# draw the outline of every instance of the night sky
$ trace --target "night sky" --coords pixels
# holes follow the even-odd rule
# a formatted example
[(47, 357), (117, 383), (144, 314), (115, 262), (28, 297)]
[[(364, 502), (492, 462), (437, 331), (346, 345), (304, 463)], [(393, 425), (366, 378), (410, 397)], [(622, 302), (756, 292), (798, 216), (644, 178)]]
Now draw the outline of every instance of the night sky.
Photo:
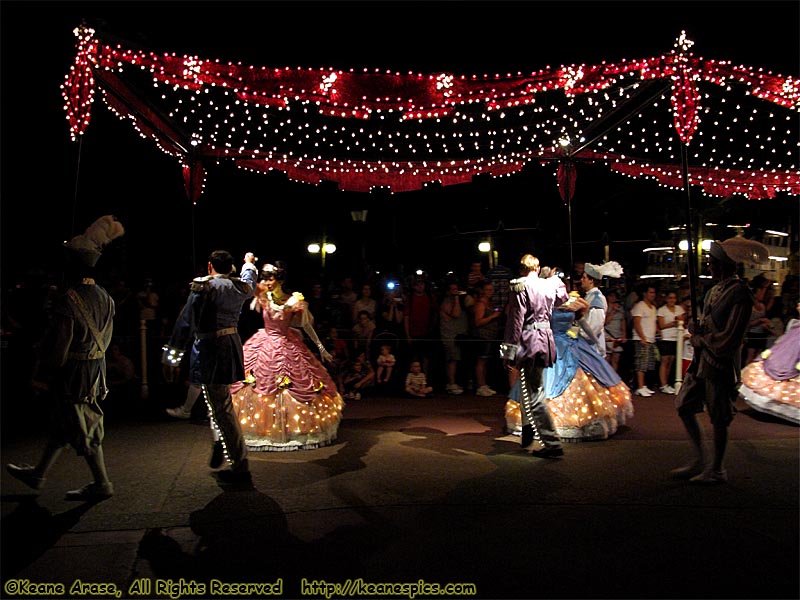
[[(161, 280), (190, 279), (196, 263), (217, 247), (228, 248), (239, 262), (245, 251), (252, 250), (263, 260), (285, 259), (295, 277), (319, 267), (304, 251), (308, 230), (335, 237), (341, 253), (328, 258), (330, 273), (358, 272), (361, 256), (383, 272), (422, 266), (436, 276), (449, 268), (465, 273), (481, 231), (495, 231), (501, 262), (513, 265), (520, 251), (535, 250), (546, 263), (566, 263), (568, 219), (551, 170), (534, 164), (512, 177), (399, 194), (361, 194), (289, 181), (281, 174), (259, 175), (222, 167), (209, 172), (204, 196), (193, 210), (185, 196), (179, 165), (96, 101), (90, 126), (80, 145), (70, 140), (60, 89), (76, 50), (72, 29), (85, 19), (109, 41), (116, 35), (125, 46), (268, 66), (374, 68), (397, 71), (475, 73), (531, 72), (546, 66), (650, 57), (669, 51), (682, 29), (694, 40), (693, 54), (789, 75), (800, 75), (800, 2), (787, 2), (41, 2), (0, 2), (2, 158), (2, 285), (7, 287), (33, 267), (54, 264), (60, 243), (104, 214), (116, 214), (129, 231), (114, 253), (133, 286), (147, 273)], [(681, 217), (684, 195), (646, 182), (615, 176), (600, 166), (580, 170), (573, 207), (574, 256), (596, 262), (602, 260), (600, 239), (612, 239), (623, 257), (626, 240), (658, 239)], [(732, 215), (761, 218), (768, 227), (797, 219), (797, 199), (782, 197), (766, 204), (738, 199), (727, 201)], [(350, 209), (369, 209), (367, 226), (351, 223)], [(664, 209), (635, 213), (643, 201)]]

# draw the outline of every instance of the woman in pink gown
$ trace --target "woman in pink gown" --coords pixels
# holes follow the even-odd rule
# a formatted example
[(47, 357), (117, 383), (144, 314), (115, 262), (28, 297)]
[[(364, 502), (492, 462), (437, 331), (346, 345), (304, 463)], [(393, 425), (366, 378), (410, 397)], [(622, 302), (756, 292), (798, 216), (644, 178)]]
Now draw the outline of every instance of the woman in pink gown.
[(231, 386), (233, 403), (248, 449), (256, 451), (285, 451), (316, 448), (332, 443), (336, 438), (344, 403), (332, 378), (320, 361), (308, 348), (298, 327), (302, 328), (319, 349), (323, 359), (330, 360), (330, 356), (324, 348), (313, 328), (313, 319), (301, 294), (286, 294), (281, 287), (286, 272), (280, 262), (274, 265), (268, 264), (263, 267), (261, 281), (257, 284), (253, 308), (261, 309), (265, 326), (247, 340), (243, 348), (246, 379)]

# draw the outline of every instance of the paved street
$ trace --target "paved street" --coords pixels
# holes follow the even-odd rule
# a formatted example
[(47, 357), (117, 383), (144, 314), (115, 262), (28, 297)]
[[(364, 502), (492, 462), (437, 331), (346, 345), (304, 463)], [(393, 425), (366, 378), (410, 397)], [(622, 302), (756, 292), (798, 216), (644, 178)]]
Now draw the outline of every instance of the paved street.
[[(240, 592), (239, 597), (411, 597), (413, 589), (368, 587), (366, 583), (467, 584), (442, 593), (427, 587), (427, 597), (529, 598), (796, 598), (800, 595), (798, 565), (798, 426), (752, 412), (743, 403), (731, 429), (727, 485), (707, 488), (670, 480), (667, 473), (690, 455), (671, 397), (659, 393), (651, 398), (635, 398), (635, 417), (609, 441), (567, 445), (563, 459), (537, 459), (519, 450), (517, 439), (503, 432), (503, 397), (439, 396), (432, 399), (368, 398), (348, 403), (335, 445), (312, 451), (251, 454), (254, 489), (224, 492), (209, 475), (210, 433), (203, 421), (169, 421), (158, 413), (165, 398), (151, 397), (140, 407), (109, 407), (106, 457), (117, 495), (95, 505), (64, 502), (63, 493), (88, 481), (86, 465), (70, 451), (64, 453), (39, 496), (2, 472), (2, 598), (24, 597), (15, 586), (36, 583), (62, 584), (65, 592), (54, 597), (90, 597), (91, 588), (75, 589), (75, 582), (115, 584), (122, 598), (211, 597)], [(29, 413), (4, 411), (2, 462), (36, 462), (43, 441)], [(260, 588), (209, 588), (212, 579), (227, 583), (256, 583)]]

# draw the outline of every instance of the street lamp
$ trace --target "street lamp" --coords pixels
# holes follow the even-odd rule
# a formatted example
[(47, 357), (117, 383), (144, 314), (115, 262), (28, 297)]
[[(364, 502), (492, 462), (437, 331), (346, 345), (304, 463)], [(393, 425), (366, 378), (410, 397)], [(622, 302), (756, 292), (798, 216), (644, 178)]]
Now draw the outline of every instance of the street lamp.
[(321, 254), (321, 263), (323, 270), (325, 267), (326, 255), (335, 253), (337, 248), (335, 244), (328, 242), (324, 237), (322, 242), (316, 242), (310, 243), (307, 247), (307, 251), (312, 254)]
[(478, 245), (478, 250), (482, 253), (488, 254), (489, 267), (492, 268), (495, 266), (496, 260), (496, 252), (493, 248), (491, 238), (487, 241), (481, 241)]

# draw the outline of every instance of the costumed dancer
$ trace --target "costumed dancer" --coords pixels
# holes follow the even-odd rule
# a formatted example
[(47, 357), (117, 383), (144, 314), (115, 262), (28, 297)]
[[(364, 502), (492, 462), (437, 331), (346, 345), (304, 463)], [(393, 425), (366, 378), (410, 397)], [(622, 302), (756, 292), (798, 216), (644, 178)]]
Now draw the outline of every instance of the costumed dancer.
[(759, 358), (742, 369), (742, 383), (739, 389), (739, 393), (748, 405), (758, 411), (800, 424), (800, 320), (792, 319), (787, 325), (785, 333), (769, 348), (763, 351)]
[[(554, 310), (550, 321), (556, 345), (557, 357), (555, 363), (544, 371), (544, 391), (556, 432), (563, 441), (575, 442), (607, 439), (632, 417), (634, 413), (630, 390), (617, 373), (586, 338), (580, 335), (581, 327), (575, 317), (589, 308), (588, 303), (575, 292), (571, 292), (569, 301)], [(520, 435), (522, 426), (519, 401), (520, 389), (518, 381), (511, 389), (505, 409), (506, 427), (511, 434)]]
[(244, 345), (244, 366), (247, 378), (231, 386), (235, 409), (249, 449), (260, 451), (286, 451), (317, 448), (332, 443), (336, 438), (344, 403), (330, 374), (307, 346), (297, 328), (301, 328), (318, 348), (323, 359), (332, 363), (332, 358), (316, 334), (307, 303), (300, 293), (288, 294), (282, 287), (286, 272), (282, 262), (263, 265), (256, 296), (253, 301), (262, 312), (264, 327), (256, 332)]
[(54, 465), (64, 447), (72, 446), (78, 455), (83, 456), (93, 476), (93, 481), (78, 489), (67, 492), (65, 499), (75, 501), (97, 501), (113, 496), (114, 487), (108, 476), (103, 451), (104, 431), (104, 413), (99, 404), (109, 392), (106, 377), (106, 353), (112, 338), (115, 303), (106, 290), (95, 282), (94, 275), (95, 266), (105, 246), (124, 233), (124, 227), (112, 216), (104, 216), (97, 220), (82, 234), (74, 237), (65, 244), (65, 282), (68, 289), (54, 301), (44, 337), (39, 346), (39, 354), (32, 381), (34, 390), (50, 392), (44, 396), (49, 419), (48, 438), (37, 466), (8, 464), (7, 469), (10, 474), (37, 491), (44, 486), (47, 474)]
[(581, 279), (581, 286), (585, 293), (585, 300), (588, 304), (588, 309), (583, 311), (583, 315), (579, 322), (581, 329), (581, 336), (596, 348), (601, 357), (605, 358), (607, 353), (605, 335), (605, 322), (608, 305), (607, 299), (598, 287), (604, 277), (617, 278), (623, 276), (623, 270), (620, 264), (615, 261), (610, 261), (597, 265), (586, 262)]
[(252, 287), (232, 273), (233, 259), (230, 253), (224, 250), (211, 252), (207, 263), (208, 276), (195, 278), (192, 282), (189, 296), (175, 324), (172, 336), (162, 355), (162, 362), (172, 366), (179, 364), (184, 352), (190, 347), (189, 378), (191, 384), (199, 385), (203, 397), (209, 409), (211, 425), (215, 440), (209, 465), (214, 468), (221, 466), (225, 456), (231, 463), (230, 469), (213, 473), (221, 484), (249, 484), (251, 480), (247, 451), (231, 401), (230, 384), (244, 378), (242, 343), (237, 328), (243, 302), (254, 295)]
[(522, 407), (521, 447), (527, 450), (536, 440), (543, 446), (530, 452), (534, 456), (550, 458), (564, 455), (561, 441), (555, 429), (544, 395), (543, 370), (553, 365), (556, 359), (556, 347), (550, 323), (553, 308), (568, 300), (568, 293), (562, 280), (557, 277), (539, 278), (539, 259), (526, 253), (520, 260), (520, 271), (523, 276), (510, 282), (512, 294), (509, 303), (509, 313), (500, 352), (506, 367), (515, 367), (519, 373), (520, 391), (520, 403)]
[[(746, 283), (737, 276), (739, 263), (762, 263), (768, 260), (768, 249), (762, 244), (739, 236), (720, 242), (713, 242), (709, 254), (709, 264), (712, 276), (719, 280), (706, 294), (699, 323), (690, 322), (691, 343), (695, 350), (693, 359), (676, 398), (677, 413), (683, 422), (696, 458), (690, 464), (672, 470), (671, 475), (674, 479), (688, 480), (692, 483), (709, 485), (725, 483), (728, 478), (724, 463), (728, 439), (728, 428), (736, 413), (734, 405), (741, 380), (741, 357), (743, 342), (752, 312), (754, 298)], [(705, 411), (713, 427), (713, 454), (708, 461), (703, 434), (696, 416)]]
[(239, 278), (250, 284), (254, 291), (258, 278), (258, 270), (255, 263), (259, 259), (251, 252), (247, 252), (244, 257), (244, 261), (240, 271)]

